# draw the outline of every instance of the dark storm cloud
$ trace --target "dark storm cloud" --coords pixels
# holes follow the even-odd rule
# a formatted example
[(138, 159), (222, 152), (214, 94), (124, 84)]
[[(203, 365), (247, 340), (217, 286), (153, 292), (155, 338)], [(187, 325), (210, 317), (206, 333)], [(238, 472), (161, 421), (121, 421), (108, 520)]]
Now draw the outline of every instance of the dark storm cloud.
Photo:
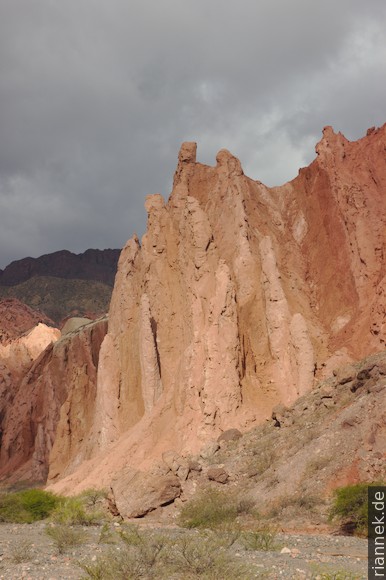
[(314, 158), (314, 146), (325, 124), (331, 124), (352, 140), (362, 136), (367, 127), (385, 123), (386, 82), (385, 78), (386, 44), (384, 36), (386, 8), (383, 0), (312, 3), (308, 0), (240, 0), (237, 4), (226, 0), (108, 0), (33, 0), (0, 0), (0, 267), (11, 260), (65, 248), (78, 252), (90, 247), (120, 247), (135, 230), (141, 235), (145, 226), (144, 195), (158, 191), (168, 197), (179, 145), (184, 140), (198, 140), (200, 161), (213, 164), (217, 150), (225, 146), (240, 157), (246, 172), (272, 186), (295, 176), (299, 167)]

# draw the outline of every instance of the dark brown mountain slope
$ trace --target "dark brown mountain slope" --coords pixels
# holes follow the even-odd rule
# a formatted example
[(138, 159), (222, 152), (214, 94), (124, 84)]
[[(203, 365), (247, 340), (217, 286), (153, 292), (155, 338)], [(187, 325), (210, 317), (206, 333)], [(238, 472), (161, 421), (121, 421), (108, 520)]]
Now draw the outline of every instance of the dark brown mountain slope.
[(0, 298), (15, 298), (38, 312), (37, 316), (47, 316), (59, 326), (69, 317), (76, 316), (86, 316), (90, 318), (97, 318), (108, 311), (120, 250), (116, 249), (98, 250), (91, 249), (77, 255), (65, 250), (45, 255), (35, 259), (30, 257), (13, 262), (0, 272)]
[(67, 279), (56, 277), (36, 276), (20, 284), (13, 286), (0, 286), (0, 297), (14, 297), (36, 311), (41, 317), (48, 316), (56, 325), (61, 327), (65, 319), (75, 316), (86, 316), (93, 319), (103, 315), (108, 311), (112, 288), (106, 284), (92, 280)]
[(37, 258), (27, 257), (23, 259), (15, 261), (8, 265), (4, 270), (0, 270), (0, 285), (9, 286), (13, 286), (21, 283), (35, 276), (51, 276), (68, 279), (79, 279), (100, 281), (113, 287), (118, 260), (120, 253), (120, 249), (107, 249), (103, 250), (89, 249), (83, 253), (75, 254), (66, 250), (59, 251), (41, 256)]

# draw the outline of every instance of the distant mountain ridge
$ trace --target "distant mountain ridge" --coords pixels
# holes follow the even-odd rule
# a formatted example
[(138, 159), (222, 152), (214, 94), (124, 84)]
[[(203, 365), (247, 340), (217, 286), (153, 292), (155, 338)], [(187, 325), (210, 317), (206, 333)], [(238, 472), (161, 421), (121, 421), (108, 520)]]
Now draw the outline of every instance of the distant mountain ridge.
[(14, 298), (31, 308), (39, 315), (49, 317), (59, 328), (70, 317), (86, 316), (93, 319), (105, 314), (108, 310), (112, 291), (112, 287), (105, 283), (94, 280), (70, 279), (48, 276), (36, 276), (20, 284), (12, 286), (0, 286), (0, 304), (3, 299)]
[(120, 249), (109, 249), (101, 250), (89, 249), (83, 253), (77, 254), (64, 250), (34, 258), (29, 257), (12, 262), (4, 270), (0, 270), (0, 300), (15, 298), (35, 311), (40, 317), (46, 315), (60, 328), (67, 318), (73, 316), (86, 316), (93, 319), (105, 314), (108, 310), (120, 253)]
[(89, 249), (84, 252), (79, 254), (75, 254), (67, 250), (63, 250), (48, 254), (43, 255), (37, 258), (28, 257), (12, 262), (3, 270), (0, 269), (0, 285), (5, 286), (13, 286), (24, 282), (35, 276), (49, 276), (67, 279), (95, 280), (113, 286), (119, 257), (121, 249), (107, 249), (103, 250), (93, 249)]

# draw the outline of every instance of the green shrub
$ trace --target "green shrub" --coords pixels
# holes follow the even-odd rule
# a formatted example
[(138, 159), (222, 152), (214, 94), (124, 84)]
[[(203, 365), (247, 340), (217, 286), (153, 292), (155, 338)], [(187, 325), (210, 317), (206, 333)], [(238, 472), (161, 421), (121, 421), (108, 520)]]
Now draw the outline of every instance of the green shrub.
[(50, 525), (45, 528), (46, 533), (54, 542), (59, 554), (63, 554), (69, 548), (78, 546), (84, 543), (86, 538), (85, 532), (81, 529), (77, 529), (65, 524), (59, 524), (57, 525)]
[(58, 505), (52, 513), (51, 518), (55, 523), (67, 525), (94, 525), (100, 523), (105, 517), (101, 511), (93, 509), (91, 510), (87, 508), (80, 497), (69, 497), (67, 498), (62, 498)]
[(99, 537), (98, 542), (98, 544), (112, 544), (116, 542), (116, 535), (110, 528), (108, 523), (104, 523), (101, 528)]
[(267, 525), (262, 525), (257, 529), (252, 531), (244, 532), (242, 536), (242, 542), (246, 550), (261, 551), (272, 551), (278, 549), (278, 545), (276, 541), (276, 536), (277, 534), (276, 529), (271, 526)]
[(333, 503), (330, 512), (330, 519), (336, 518), (340, 520), (342, 529), (360, 535), (366, 534), (368, 525), (368, 490), (369, 484), (362, 483), (351, 485), (335, 489)]
[(60, 503), (60, 498), (52, 493), (37, 489), (31, 489), (12, 493), (4, 493), (0, 495), (0, 522), (19, 523), (30, 523), (47, 518)]
[(203, 491), (181, 508), (179, 520), (180, 524), (184, 527), (191, 528), (215, 528), (235, 521), (239, 510), (238, 500), (229, 494), (213, 489), (208, 489)]
[(81, 493), (78, 497), (87, 507), (94, 507), (98, 504), (102, 502), (106, 498), (108, 494), (107, 490), (103, 489), (93, 488), (88, 488)]

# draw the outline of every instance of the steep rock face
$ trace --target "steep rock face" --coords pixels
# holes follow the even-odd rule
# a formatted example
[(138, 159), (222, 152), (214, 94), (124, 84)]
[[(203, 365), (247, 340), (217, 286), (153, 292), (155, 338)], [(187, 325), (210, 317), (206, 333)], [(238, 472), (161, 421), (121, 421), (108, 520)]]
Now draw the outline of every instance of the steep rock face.
[[(291, 404), (336, 366), (384, 348), (385, 337), (385, 251), (386, 125), (353, 144), (327, 127), (317, 149), (317, 159), (291, 182), (281, 187), (269, 188), (244, 176), (240, 162), (226, 150), (219, 151), (215, 168), (196, 163), (196, 144), (186, 142), (181, 149), (172, 193), (166, 205), (160, 195), (147, 197), (148, 229), (141, 246), (137, 237), (131, 239), (121, 253), (109, 316), (109, 330), (101, 346), (93, 425), (72, 457), (72, 467), (49, 471), (52, 482), (74, 469), (74, 473), (56, 484), (55, 489), (73, 491), (77, 486), (106, 485), (125, 467), (146, 468), (170, 448), (184, 454), (197, 451), (205, 442), (216, 437), (224, 430), (237, 426), (245, 428), (269, 415), (275, 403)], [(75, 468), (86, 454), (90, 461)]]
[[(31, 360), (24, 377), (18, 380), (8, 372), (3, 374), (0, 415), (2, 436), (0, 454), (0, 478), (5, 478), (9, 481), (26, 480), (36, 482), (46, 480), (51, 452), (51, 468), (54, 474), (58, 461), (60, 473), (65, 472), (67, 463), (75, 456), (79, 459), (77, 452), (78, 443), (89, 430), (95, 398), (96, 376), (100, 345), (107, 329), (106, 319), (82, 327), (78, 331), (68, 334), (47, 346), (31, 365)], [(34, 343), (32, 334), (38, 332), (34, 330), (27, 338), (27, 347)], [(71, 424), (71, 430), (67, 427)]]
[(58, 329), (46, 326), (45, 324), (39, 323), (29, 332), (22, 336), (12, 341), (8, 341), (6, 345), (0, 345), (0, 360), (5, 363), (15, 376), (22, 376), (24, 373), (45, 349), (49, 345), (57, 341), (61, 334)]
[[(2, 421), (10, 406), (10, 401), (13, 397), (18, 384), (32, 365), (33, 363), (48, 346), (58, 340), (61, 334), (59, 330), (45, 325), (40, 322), (28, 332), (22, 334), (12, 340), (8, 336), (17, 334), (17, 330), (29, 326), (33, 319), (25, 316), (26, 310), (21, 304), (19, 308), (13, 308), (15, 303), (11, 302), (11, 307), (4, 317), (2, 327), (9, 327), (10, 322), (14, 321), (15, 325), (9, 332), (2, 333), (4, 344), (0, 344), (0, 429)], [(6, 335), (9, 340), (4, 340)], [(21, 319), (18, 317), (21, 313)]]
[(49, 326), (54, 326), (53, 321), (43, 314), (33, 310), (15, 298), (9, 298), (0, 300), (0, 345), (5, 345), (29, 331), (39, 323), (42, 323)]
[(45, 325), (40, 322), (28, 332), (11, 340), (9, 336), (17, 334), (17, 330), (29, 326), (34, 319), (34, 315), (29, 315), (28, 309), (20, 304), (15, 305), (14, 301), (10, 301), (10, 309), (5, 311), (2, 321), (2, 328), (10, 329), (3, 336), (8, 336), (8, 340), (4, 344), (0, 344), (0, 475), (3, 470), (7, 477), (13, 477), (13, 463), (8, 461), (13, 458), (15, 450), (11, 447), (3, 454), (11, 431), (22, 433), (29, 426), (19, 419), (23, 414), (20, 409), (15, 408), (17, 404), (24, 408), (29, 402), (29, 394), (24, 390), (22, 398), (17, 397), (19, 386), (25, 376), (36, 361), (47, 348), (57, 341), (61, 334), (59, 330)]
[(301, 170), (298, 178), (291, 182), (284, 212), (291, 226), (304, 231), (299, 240), (300, 249), (305, 261), (310, 300), (328, 334), (328, 345), (331, 352), (344, 347), (354, 359), (358, 359), (375, 350), (385, 348), (385, 331), (383, 327), (385, 314), (384, 289), (386, 224), (385, 197), (386, 179), (386, 125), (381, 128), (369, 130), (368, 135), (356, 142), (350, 143), (341, 133), (335, 134), (330, 127), (324, 129), (322, 141), (316, 147), (318, 157), (308, 168)]

